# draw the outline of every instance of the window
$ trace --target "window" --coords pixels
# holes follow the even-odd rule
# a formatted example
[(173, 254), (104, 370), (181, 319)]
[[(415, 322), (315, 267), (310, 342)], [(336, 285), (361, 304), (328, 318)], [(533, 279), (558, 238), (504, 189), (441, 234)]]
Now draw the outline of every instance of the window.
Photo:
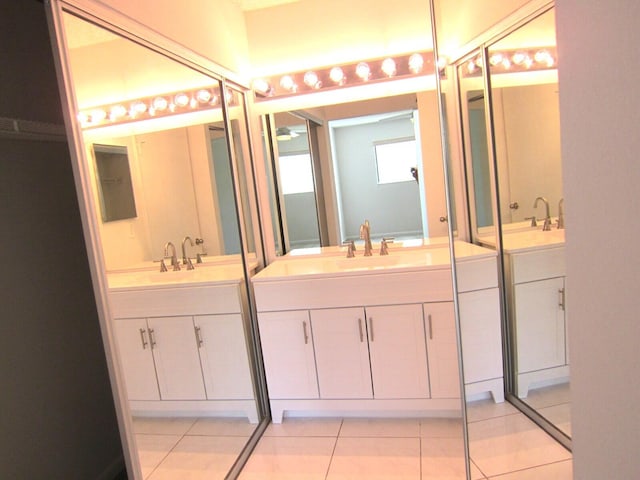
[(410, 170), (417, 167), (417, 156), (416, 143), (415, 139), (375, 144), (375, 150), (378, 180), (378, 184), (405, 182), (415, 180)]
[(311, 162), (311, 158), (309, 153), (300, 153), (302, 154), (282, 155), (279, 158), (279, 172), (282, 194), (286, 195), (289, 194), (314, 192), (314, 183)]

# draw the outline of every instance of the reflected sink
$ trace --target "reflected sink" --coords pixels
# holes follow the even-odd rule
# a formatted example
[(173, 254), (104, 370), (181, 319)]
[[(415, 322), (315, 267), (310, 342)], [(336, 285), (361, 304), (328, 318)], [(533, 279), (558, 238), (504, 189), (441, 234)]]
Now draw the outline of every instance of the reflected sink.
[(172, 271), (170, 268), (168, 272), (148, 271), (135, 271), (115, 273), (111, 273), (107, 275), (109, 289), (137, 288), (145, 288), (163, 286), (177, 286), (194, 284), (219, 283), (231, 282), (236, 283), (242, 278), (243, 272), (242, 264), (229, 264), (224, 265), (201, 267), (197, 267), (193, 270), (189, 270), (183, 269), (179, 271)]

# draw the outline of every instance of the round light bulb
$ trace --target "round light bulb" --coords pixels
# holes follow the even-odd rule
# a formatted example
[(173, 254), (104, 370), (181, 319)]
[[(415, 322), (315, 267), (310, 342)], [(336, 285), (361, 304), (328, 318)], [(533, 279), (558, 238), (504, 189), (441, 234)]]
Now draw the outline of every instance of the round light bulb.
[(337, 66), (331, 69), (329, 75), (330, 79), (335, 83), (341, 85), (343, 84), (345, 80), (345, 76), (344, 72), (341, 67)]
[(437, 66), (439, 70), (443, 70), (447, 65), (448, 63), (448, 59), (445, 57), (439, 57), (437, 60)]
[(180, 107), (184, 107), (188, 105), (190, 101), (190, 97), (186, 93), (182, 92), (175, 95), (174, 100), (175, 104)]
[(305, 73), (304, 78), (303, 80), (305, 84), (311, 88), (318, 88), (318, 87), (320, 83), (318, 76), (314, 71), (309, 71)]
[(202, 103), (206, 103), (210, 101), (212, 96), (211, 92), (207, 89), (201, 89), (196, 92), (196, 98), (198, 102)]
[(534, 60), (538, 63), (544, 64), (548, 67), (550, 67), (554, 65), (554, 60), (551, 54), (546, 50), (541, 50), (536, 52), (534, 56)]
[(289, 75), (284, 75), (280, 80), (280, 85), (283, 89), (291, 92), (295, 92), (297, 90), (295, 82), (291, 76)]
[(365, 62), (361, 62), (357, 64), (355, 72), (358, 77), (364, 81), (366, 81), (370, 79), (371, 73), (369, 65)]
[(255, 92), (265, 95), (269, 92), (271, 88), (268, 82), (264, 79), (256, 79), (253, 83), (253, 88)]
[(103, 109), (94, 109), (89, 112), (89, 117), (91, 122), (96, 123), (94, 122), (99, 122), (105, 120), (107, 116), (107, 112)]
[(503, 62), (504, 58), (503, 54), (499, 52), (490, 55), (489, 59), (490, 65), (495, 66)]
[(421, 72), (424, 66), (424, 61), (423, 56), (417, 53), (413, 53), (409, 58), (408, 63), (409, 69), (412, 73), (417, 74)]
[(169, 105), (169, 103), (166, 98), (162, 97), (157, 97), (153, 100), (152, 104), (155, 111), (161, 111), (166, 110)]
[(119, 119), (123, 117), (127, 114), (127, 112), (126, 108), (122, 105), (115, 105), (111, 107), (109, 116), (110, 120), (114, 121)]
[(137, 114), (141, 114), (147, 111), (147, 106), (144, 102), (140, 101), (135, 101), (131, 106), (131, 110)]
[(521, 65), (525, 60), (527, 57), (526, 53), (521, 52), (517, 52), (512, 55), (512, 62), (517, 65)]
[(396, 75), (397, 70), (395, 61), (391, 58), (386, 58), (382, 63), (381, 68), (382, 72), (388, 77), (392, 77)]

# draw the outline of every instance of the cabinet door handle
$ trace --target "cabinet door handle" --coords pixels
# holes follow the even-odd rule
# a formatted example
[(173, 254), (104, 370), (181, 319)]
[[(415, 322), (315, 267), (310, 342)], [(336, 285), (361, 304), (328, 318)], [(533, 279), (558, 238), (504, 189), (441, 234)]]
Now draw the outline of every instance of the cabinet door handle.
[(147, 348), (148, 342), (146, 341), (145, 334), (145, 329), (143, 328), (139, 328), (141, 340), (143, 350)]
[(565, 309), (565, 288), (562, 288), (558, 290), (559, 296), (559, 305), (560, 309), (564, 311)]
[(155, 333), (154, 329), (150, 328), (148, 330), (150, 341), (151, 349), (153, 349), (156, 345)]
[(308, 344), (308, 336), (307, 327), (307, 323), (308, 322), (304, 321), (302, 323), (303, 328), (304, 342), (306, 344)]
[(374, 333), (373, 322), (373, 318), (371, 317), (369, 317), (369, 327), (370, 341), (373, 342), (374, 340)]
[(197, 326), (194, 326), (195, 335), (198, 348), (201, 348), (203, 344), (203, 341), (201, 331), (201, 327)]
[(364, 343), (363, 327), (361, 318), (358, 318), (359, 335), (361, 344), (363, 341)]
[(428, 316), (428, 321), (429, 337), (432, 341), (433, 337), (433, 331), (432, 320), (432, 316), (430, 313)]

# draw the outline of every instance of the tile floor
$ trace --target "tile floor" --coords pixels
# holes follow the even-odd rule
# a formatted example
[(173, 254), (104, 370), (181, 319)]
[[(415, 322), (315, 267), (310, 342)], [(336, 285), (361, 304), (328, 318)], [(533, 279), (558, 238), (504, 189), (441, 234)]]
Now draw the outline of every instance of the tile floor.
[(537, 410), (537, 411), (569, 436), (571, 436), (570, 385), (569, 383), (560, 384), (536, 389), (530, 391), (527, 398), (522, 400)]
[[(242, 472), (239, 480), (297, 479), (420, 479), (457, 480), (464, 479), (463, 451), (460, 422), (453, 419), (361, 419), (357, 418), (317, 419), (285, 418), (284, 423), (269, 425)], [(468, 409), (472, 479), (525, 480), (570, 480), (572, 476), (571, 454), (508, 403), (496, 404), (489, 400), (472, 403)], [(133, 420), (145, 479), (222, 479), (254, 428), (245, 421), (224, 419), (150, 419), (139, 418)]]

